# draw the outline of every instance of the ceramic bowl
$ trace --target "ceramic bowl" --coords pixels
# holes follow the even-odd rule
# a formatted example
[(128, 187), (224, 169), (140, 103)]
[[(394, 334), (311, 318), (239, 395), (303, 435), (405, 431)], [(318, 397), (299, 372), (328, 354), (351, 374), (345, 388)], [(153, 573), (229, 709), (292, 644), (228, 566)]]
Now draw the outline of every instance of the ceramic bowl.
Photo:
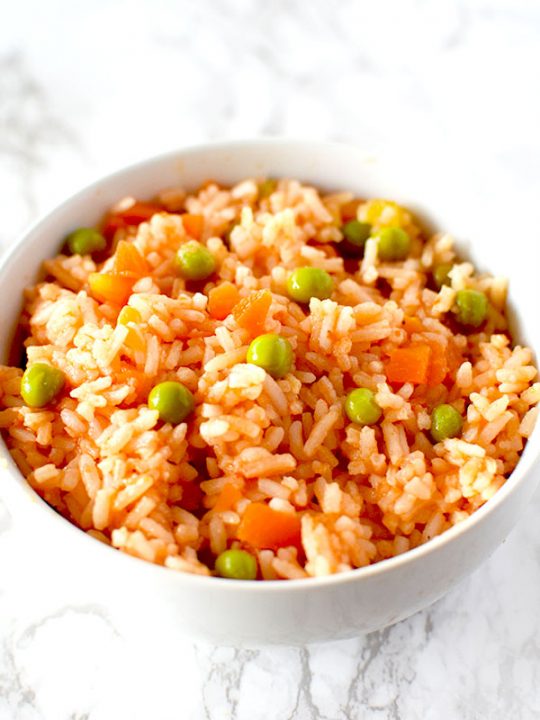
[[(379, 564), (334, 576), (308, 580), (260, 582), (236, 581), (182, 574), (127, 556), (87, 536), (46, 505), (27, 484), (1, 441), (0, 460), (4, 469), (0, 490), (27, 542), (39, 547), (46, 564), (69, 571), (70, 581), (83, 587), (86, 600), (116, 607), (135, 626), (152, 626), (158, 617), (171, 631), (236, 646), (266, 643), (297, 644), (349, 637), (388, 626), (429, 605), (457, 584), (493, 552), (518, 521), (537, 483), (533, 465), (540, 448), (540, 428), (536, 428), (515, 471), (500, 491), (473, 516), (422, 546)], [(189, 148), (141, 162), (98, 181), (67, 200), (26, 232), (4, 261), (0, 271), (0, 339), (5, 361), (20, 308), (23, 289), (34, 281), (43, 260), (57, 253), (61, 239), (75, 226), (96, 224), (111, 205), (126, 194), (146, 199), (167, 186), (181, 185), (190, 188), (209, 178), (228, 184), (250, 176), (291, 176), (323, 188), (351, 190), (360, 196), (388, 196), (411, 207), (435, 227), (453, 232), (461, 252), (481, 268), (511, 277), (510, 309), (516, 339), (533, 347), (538, 355), (540, 328), (534, 307), (538, 307), (537, 266), (522, 262), (518, 234), (510, 252), (506, 227), (485, 198), (471, 192), (456, 169), (432, 159), (409, 161), (374, 156), (352, 147), (335, 144), (272, 140), (259, 140)]]

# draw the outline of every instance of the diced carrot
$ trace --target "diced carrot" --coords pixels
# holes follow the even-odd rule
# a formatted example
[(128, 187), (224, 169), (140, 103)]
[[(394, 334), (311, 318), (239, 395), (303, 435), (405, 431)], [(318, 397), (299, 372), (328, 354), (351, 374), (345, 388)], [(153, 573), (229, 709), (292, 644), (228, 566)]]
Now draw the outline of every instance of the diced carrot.
[(103, 233), (107, 240), (111, 240), (117, 229), (127, 227), (131, 225), (138, 225), (145, 221), (147, 221), (156, 213), (163, 211), (163, 207), (155, 203), (137, 201), (125, 209), (111, 213), (106, 219), (103, 229)]
[(441, 344), (436, 342), (430, 342), (431, 352), (431, 356), (428, 370), (427, 383), (429, 386), (433, 386), (442, 383), (446, 377), (449, 369), (445, 350)]
[(119, 383), (134, 384), (138, 398), (146, 400), (148, 394), (154, 384), (154, 380), (143, 372), (132, 367), (124, 365), (116, 370), (115, 375)]
[(127, 223), (118, 215), (109, 215), (105, 220), (102, 230), (102, 234), (108, 242), (111, 242), (117, 230), (127, 227)]
[(395, 349), (390, 354), (390, 359), (386, 366), (386, 374), (389, 382), (396, 383), (404, 383), (423, 384), (427, 382), (429, 365), (432, 351), (430, 345), (418, 345), (409, 347)]
[[(135, 308), (128, 306), (124, 306), (118, 315), (117, 324), (128, 326), (131, 323), (140, 323), (142, 318), (139, 312)], [(124, 342), (124, 345), (136, 351), (143, 351), (145, 348), (145, 343), (140, 333), (133, 327), (128, 327), (128, 333)]]
[(115, 214), (119, 215), (128, 225), (137, 225), (150, 219), (155, 214), (163, 211), (162, 206), (156, 203), (137, 201), (127, 208)]
[(341, 216), (343, 223), (357, 218), (357, 211), (359, 206), (363, 201), (359, 199), (354, 199), (341, 206)]
[(146, 347), (145, 341), (139, 332), (134, 327), (128, 328), (128, 333), (124, 342), (125, 346), (131, 349), (136, 352), (144, 351)]
[(253, 502), (246, 508), (238, 529), (238, 539), (256, 548), (277, 549), (281, 547), (292, 546), (301, 547), (301, 526), (300, 517), (296, 514), (274, 510), (264, 503)]
[(272, 300), (272, 295), (268, 289), (253, 292), (248, 296), (239, 301), (234, 307), (233, 314), (239, 326), (247, 330), (253, 338), (264, 332), (266, 319)]
[(141, 316), (139, 312), (134, 308), (130, 306), (123, 307), (118, 316), (117, 323), (118, 324), (126, 325), (131, 322), (137, 323), (141, 322)]
[(446, 349), (446, 358), (448, 366), (448, 374), (456, 371), (465, 359), (463, 353), (460, 349), (456, 347), (454, 343), (450, 342)]
[(239, 300), (239, 292), (236, 286), (229, 282), (224, 282), (219, 285), (211, 289), (208, 296), (208, 313), (215, 319), (222, 320), (230, 314), (233, 308)]
[[(426, 344), (430, 347), (431, 351), (425, 382), (430, 386), (434, 386), (443, 382), (449, 371), (449, 364), (446, 351), (441, 344), (430, 340), (425, 340)], [(420, 333), (425, 329), (422, 322), (418, 317), (404, 316), (404, 328), (409, 335)], [(391, 375), (394, 371), (391, 367), (390, 371)], [(419, 375), (423, 374), (420, 368)], [(395, 382), (404, 382), (396, 379)], [(416, 347), (413, 344), (412, 348)]]
[(117, 245), (114, 256), (112, 270), (113, 274), (125, 275), (137, 278), (142, 277), (148, 273), (148, 266), (145, 259), (133, 243), (122, 239)]
[(91, 293), (95, 298), (101, 302), (108, 302), (119, 305), (125, 305), (131, 294), (133, 286), (137, 278), (109, 273), (90, 273), (88, 280)]
[(213, 508), (214, 511), (221, 512), (232, 509), (242, 497), (242, 493), (239, 488), (231, 483), (227, 483), (223, 487)]
[(204, 227), (204, 216), (196, 214), (185, 213), (181, 215), (183, 225), (186, 232), (189, 236), (197, 240), (201, 238)]

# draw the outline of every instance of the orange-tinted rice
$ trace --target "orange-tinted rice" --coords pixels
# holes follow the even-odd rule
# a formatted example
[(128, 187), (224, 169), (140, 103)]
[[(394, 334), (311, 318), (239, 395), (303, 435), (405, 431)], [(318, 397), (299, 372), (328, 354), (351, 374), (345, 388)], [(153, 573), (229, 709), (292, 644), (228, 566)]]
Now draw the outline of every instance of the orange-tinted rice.
[[(43, 409), (26, 408), (20, 395), (21, 368), (0, 367), (0, 426), (12, 455), (33, 488), (58, 511), (90, 535), (129, 554), (182, 571), (211, 575), (216, 556), (227, 548), (242, 547), (257, 556), (260, 579), (314, 577), (357, 568), (405, 552), (462, 521), (493, 496), (514, 469), (535, 421), (540, 390), (531, 350), (511, 344), (505, 315), (506, 281), (475, 273), (472, 265), (457, 258), (449, 234), (427, 237), (410, 212), (387, 200), (356, 201), (349, 192), (326, 195), (295, 180), (281, 180), (273, 187), (249, 178), (228, 189), (210, 181), (191, 195), (175, 188), (158, 195), (158, 211), (141, 224), (120, 224), (110, 241), (109, 257), (119, 238), (135, 243), (150, 271), (136, 281), (127, 305), (137, 311), (126, 324), (117, 322), (121, 306), (97, 301), (88, 290), (89, 273), (110, 269), (111, 259), (60, 255), (45, 263), (46, 280), (26, 290), (22, 319), (28, 363), (49, 362), (64, 371), (67, 381), (62, 397)], [(271, 304), (262, 332), (278, 333), (292, 344), (296, 359), (291, 373), (278, 380), (245, 360), (251, 337), (232, 314), (218, 321), (208, 313), (208, 291), (225, 281), (233, 283), (242, 299), (261, 289), (271, 290)], [(355, 217), (375, 227), (403, 227), (412, 239), (410, 255), (402, 262), (380, 262), (375, 238), (368, 239), (362, 260), (344, 259), (341, 250), (343, 221)], [(244, 516), (251, 503), (262, 503), (298, 519), (301, 541), (289, 546), (255, 547), (237, 537)], [(394, 348), (422, 344), (439, 347), (448, 371), (438, 384), (389, 384), (385, 370)], [(179, 278), (174, 265), (175, 252), (194, 230), (182, 214), (204, 216), (201, 240), (215, 257), (217, 273), (195, 286)], [(195, 412), (179, 425), (164, 424), (146, 404), (148, 390), (163, 380), (181, 380), (195, 395)], [(287, 298), (286, 282), (291, 270), (305, 265), (326, 269), (335, 281), (332, 298), (301, 306)], [(477, 330), (465, 333), (452, 318), (456, 292), (464, 288), (480, 289), (489, 299), (488, 320)], [(356, 386), (372, 389), (383, 412), (378, 424), (364, 427), (350, 421), (344, 411), (345, 394)], [(461, 436), (435, 444), (430, 435), (431, 411), (439, 403), (451, 403), (465, 419)], [(434, 291), (430, 276), (434, 264), (452, 262), (451, 285)], [(120, 209), (129, 208), (133, 200), (124, 199)]]

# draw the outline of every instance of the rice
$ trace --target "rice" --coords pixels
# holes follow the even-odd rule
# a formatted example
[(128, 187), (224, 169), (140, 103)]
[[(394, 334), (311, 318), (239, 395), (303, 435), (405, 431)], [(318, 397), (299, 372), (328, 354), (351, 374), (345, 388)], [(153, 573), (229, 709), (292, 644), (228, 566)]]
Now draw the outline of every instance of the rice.
[(313, 457), (319, 446), (323, 444), (327, 437), (330, 431), (338, 421), (341, 414), (339, 406), (333, 406), (329, 411), (314, 424), (304, 446), (304, 453), (305, 457), (309, 458)]
[[(409, 211), (389, 200), (355, 201), (351, 193), (324, 194), (295, 180), (265, 181), (249, 178), (228, 189), (210, 181), (193, 193), (172, 187), (158, 194), (151, 211), (135, 223), (136, 199), (124, 198), (112, 209), (104, 226), (110, 250), (104, 263), (87, 256), (59, 256), (45, 262), (46, 278), (27, 290), (21, 324), (29, 366), (39, 362), (55, 366), (65, 375), (64, 389), (43, 408), (29, 407), (21, 396), (22, 368), (0, 367), (0, 428), (14, 459), (32, 487), (52, 506), (92, 537), (124, 552), (182, 573), (214, 574), (215, 559), (227, 550), (245, 550), (255, 558), (260, 580), (298, 579), (351, 570), (407, 552), (467, 518), (496, 493), (514, 469), (537, 420), (540, 385), (530, 349), (512, 345), (505, 315), (507, 280), (476, 274), (473, 265), (456, 256), (450, 234), (427, 236)], [(341, 229), (352, 200), (358, 220), (379, 229), (400, 227), (411, 243), (405, 259), (389, 262), (379, 258), (376, 231), (367, 240), (361, 255), (351, 256)], [(295, 361), (287, 373), (273, 375), (246, 359), (252, 338), (269, 332), (289, 341)], [(181, 382), (194, 397), (194, 410), (175, 426), (146, 404), (151, 388), (164, 381)], [(333, 295), (301, 304), (291, 301), (286, 283), (294, 268), (313, 267), (331, 274)], [(174, 264), (177, 248), (193, 238), (204, 244), (214, 260), (215, 272), (196, 284), (180, 277)], [(455, 319), (457, 293), (471, 289), (484, 293), (489, 302), (487, 317), (478, 327), (463, 327)], [(380, 419), (368, 426), (350, 420), (345, 401), (354, 387), (369, 388), (380, 411)], [(397, 350), (426, 347), (430, 361), (421, 380), (415, 372), (396, 381), (389, 368)], [(432, 436), (432, 411), (437, 405), (450, 404), (464, 420), (461, 431), (436, 443)], [(233, 284), (234, 301), (221, 314), (213, 309), (212, 292), (224, 283)], [(128, 287), (121, 299), (100, 295), (95, 286), (106, 276)], [(436, 288), (431, 273), (438, 263), (450, 263), (449, 283)], [(266, 310), (250, 320), (242, 314), (262, 292)], [(121, 247), (134, 263), (117, 275)]]

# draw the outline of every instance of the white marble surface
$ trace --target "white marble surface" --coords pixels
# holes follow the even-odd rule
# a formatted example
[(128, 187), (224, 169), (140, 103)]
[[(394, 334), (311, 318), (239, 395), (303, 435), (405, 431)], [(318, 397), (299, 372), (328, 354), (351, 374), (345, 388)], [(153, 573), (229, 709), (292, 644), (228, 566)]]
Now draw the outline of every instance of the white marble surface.
[[(30, 0), (2, 5), (0, 29), (0, 246), (5, 249), (32, 219), (81, 185), (118, 166), (156, 152), (209, 139), (281, 134), (350, 140), (375, 149), (406, 145), (434, 154), (441, 145), (462, 156), (465, 176), (490, 179), (517, 208), (540, 199), (540, 6), (536, 0), (384, 0), (374, 3), (351, 0), (191, 0), (95, 0), (91, 3)], [(379, 634), (315, 647), (232, 650), (184, 642), (171, 648), (164, 637), (122, 635), (104, 607), (89, 606), (69, 585), (69, 576), (50, 576), (37, 560), (32, 545), (21, 540), (24, 527), (0, 507), (0, 720), (273, 719), (339, 720), (343, 719), (502, 720), (540, 717), (540, 498), (539, 494), (510, 538), (474, 576), (433, 607)], [(538, 222), (534, 220), (531, 241), (538, 242)]]

